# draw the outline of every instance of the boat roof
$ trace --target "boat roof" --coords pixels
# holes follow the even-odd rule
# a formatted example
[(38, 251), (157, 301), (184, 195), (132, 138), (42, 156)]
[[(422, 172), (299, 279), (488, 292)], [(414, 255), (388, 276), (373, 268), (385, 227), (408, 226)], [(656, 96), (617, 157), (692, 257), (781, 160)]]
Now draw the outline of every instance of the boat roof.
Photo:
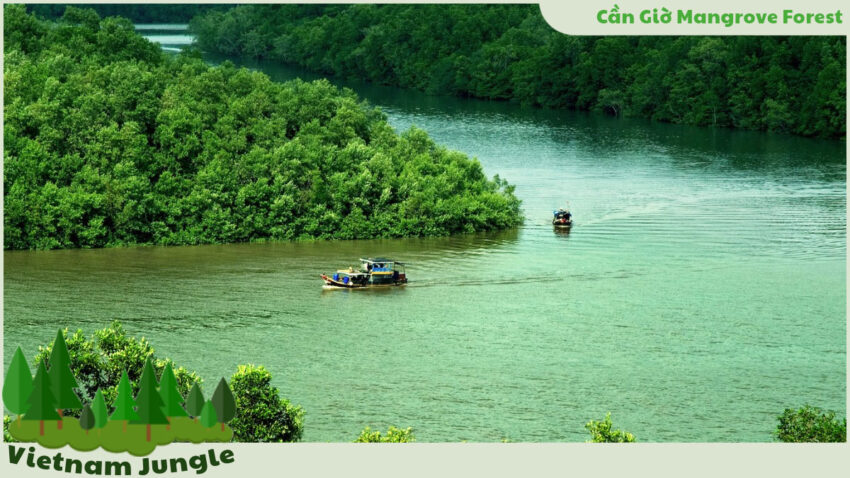
[(370, 264), (379, 263), (393, 263), (401, 265), (405, 265), (405, 263), (391, 259), (387, 258), (383, 258), (379, 257), (380, 258), (369, 258), (365, 259), (361, 258), (360, 261), (364, 263)]

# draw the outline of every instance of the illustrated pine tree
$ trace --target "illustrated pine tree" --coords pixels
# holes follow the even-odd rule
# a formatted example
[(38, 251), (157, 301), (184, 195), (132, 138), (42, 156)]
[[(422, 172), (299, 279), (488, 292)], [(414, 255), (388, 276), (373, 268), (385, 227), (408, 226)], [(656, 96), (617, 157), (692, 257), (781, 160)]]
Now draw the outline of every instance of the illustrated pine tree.
[(218, 417), (214, 406), (211, 400), (208, 400), (204, 405), (201, 412), (200, 417), (200, 421), (202, 426), (206, 428), (210, 428), (214, 426), (218, 421)]
[(134, 409), (136, 405), (131, 393), (131, 385), (126, 370), (123, 373), (118, 386), (117, 397), (114, 404), (115, 409), (109, 419), (111, 421), (119, 420), (123, 422), (122, 432), (127, 432), (127, 423), (132, 420), (136, 420), (140, 418)]
[(93, 399), (91, 407), (95, 420), (94, 427), (98, 429), (98, 431), (105, 426), (108, 420), (108, 410), (101, 390), (98, 389)]
[(83, 408), (79, 420), (81, 428), (86, 431), (86, 434), (88, 434), (90, 429), (95, 426), (95, 417), (92, 409), (88, 403)]
[(82, 408), (82, 404), (79, 398), (76, 394), (73, 389), (78, 387), (76, 380), (70, 367), (70, 358), (64, 338), (64, 334), (59, 330), (53, 345), (49, 359), (49, 374), (52, 390), (55, 395), (57, 411), (60, 417), (57, 428), (62, 429), (62, 423), (63, 409), (78, 409)]
[(195, 420), (196, 423), (202, 412), (205, 403), (202, 391), (197, 383), (195, 383), (190, 391), (186, 401), (186, 409), (190, 416), (192, 416)]
[(4, 405), (8, 410), (17, 415), (17, 423), (20, 427), (21, 416), (29, 409), (29, 400), (33, 387), (33, 377), (20, 347), (18, 347), (15, 352), (9, 367), (4, 377), (4, 381), (2, 393), (3, 401)]
[(224, 431), (225, 423), (228, 422), (234, 418), (236, 411), (236, 406), (234, 397), (225, 379), (222, 377), (213, 395), (211, 400), (215, 408), (221, 424), (221, 431)]
[(146, 361), (139, 385), (139, 391), (136, 399), (138, 419), (130, 422), (136, 424), (146, 424), (146, 441), (151, 441), (151, 425), (156, 424), (169, 424), (168, 420), (162, 410), (164, 403), (157, 389), (158, 385), (155, 373), (153, 367), (149, 358)]
[(44, 420), (62, 420), (56, 410), (54, 397), (50, 387), (50, 382), (44, 362), (39, 362), (35, 378), (33, 380), (33, 385), (32, 392), (28, 400), (29, 408), (24, 416), (23, 420), (39, 420), (39, 435), (44, 436)]
[(172, 418), (177, 417), (184, 417), (189, 416), (183, 406), (184, 400), (178, 389), (177, 381), (174, 375), (171, 363), (168, 362), (161, 376), (159, 393), (164, 404), (162, 409), (169, 423), (165, 429), (170, 429), (170, 423)]

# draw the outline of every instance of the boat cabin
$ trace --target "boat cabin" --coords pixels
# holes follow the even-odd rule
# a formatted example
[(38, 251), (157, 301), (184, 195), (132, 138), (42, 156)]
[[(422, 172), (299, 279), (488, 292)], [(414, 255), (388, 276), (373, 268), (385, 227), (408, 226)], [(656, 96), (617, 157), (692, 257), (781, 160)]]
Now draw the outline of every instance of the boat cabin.
[(361, 263), (361, 270), (371, 276), (371, 283), (374, 285), (385, 285), (405, 283), (406, 281), (405, 264), (391, 259), (378, 257), (380, 258), (374, 258), (360, 259)]
[(553, 225), (557, 227), (570, 227), (572, 224), (572, 215), (568, 209), (562, 208), (553, 212)]

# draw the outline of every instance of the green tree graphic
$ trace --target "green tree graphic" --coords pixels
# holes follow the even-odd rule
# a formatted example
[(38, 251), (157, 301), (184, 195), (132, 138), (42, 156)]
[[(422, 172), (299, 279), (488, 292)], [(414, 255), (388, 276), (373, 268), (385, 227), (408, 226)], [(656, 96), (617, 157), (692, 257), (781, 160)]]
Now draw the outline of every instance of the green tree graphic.
[(28, 409), (30, 405), (28, 401), (32, 392), (33, 386), (33, 377), (20, 347), (18, 347), (15, 352), (9, 367), (4, 377), (4, 383), (2, 393), (3, 401), (4, 405), (8, 410), (17, 415), (18, 426), (20, 426), (21, 417)]
[(218, 417), (214, 406), (211, 400), (208, 400), (204, 405), (201, 414), (201, 425), (206, 428), (210, 428), (215, 425), (218, 421)]
[(114, 404), (116, 408), (108, 420), (119, 420), (123, 421), (123, 432), (127, 431), (127, 422), (131, 420), (137, 420), (139, 417), (134, 410), (136, 404), (132, 396), (129, 378), (126, 371), (123, 371), (121, 379), (118, 386), (117, 397)]
[(87, 404), (83, 407), (80, 419), (79, 417), (80, 427), (88, 434), (90, 429), (95, 426), (95, 417), (93, 412), (89, 404)]
[(49, 376), (53, 393), (55, 394), (56, 406), (60, 419), (57, 424), (58, 429), (62, 428), (62, 421), (63, 409), (78, 409), (82, 408), (82, 404), (73, 389), (78, 387), (76, 380), (70, 367), (70, 358), (64, 338), (63, 330), (59, 330), (55, 339), (49, 359)]
[(99, 429), (103, 428), (106, 424), (108, 420), (108, 410), (101, 390), (98, 389), (93, 399), (91, 408), (95, 419), (95, 427)]
[(148, 357), (140, 381), (138, 394), (136, 398), (138, 419), (131, 422), (135, 424), (146, 424), (146, 441), (151, 441), (151, 424), (169, 424), (168, 420), (162, 410), (164, 403), (157, 389), (158, 385), (155, 373), (153, 367)]
[(205, 403), (202, 391), (197, 383), (195, 383), (189, 393), (186, 403), (186, 409), (190, 416), (194, 417), (196, 422), (201, 414)]
[(62, 420), (57, 412), (55, 406), (55, 399), (50, 388), (50, 381), (45, 367), (44, 362), (39, 362), (38, 368), (33, 383), (33, 389), (29, 399), (30, 406), (23, 419), (24, 420), (39, 420), (39, 435), (44, 436), (44, 420)]
[(160, 382), (160, 388), (159, 392), (164, 404), (162, 409), (170, 424), (165, 428), (170, 429), (171, 417), (182, 417), (189, 416), (183, 406), (184, 400), (178, 389), (178, 384), (173, 372), (172, 366), (169, 361), (163, 370)]
[(211, 399), (221, 423), (221, 430), (224, 431), (225, 423), (228, 422), (234, 418), (236, 410), (235, 399), (225, 379), (222, 377)]

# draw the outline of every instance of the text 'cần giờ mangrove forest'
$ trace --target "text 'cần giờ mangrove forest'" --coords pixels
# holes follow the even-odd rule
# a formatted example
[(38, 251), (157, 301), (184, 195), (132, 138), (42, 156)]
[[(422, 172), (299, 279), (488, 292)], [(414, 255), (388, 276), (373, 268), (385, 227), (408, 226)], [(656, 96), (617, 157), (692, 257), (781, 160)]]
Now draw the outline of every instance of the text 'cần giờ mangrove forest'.
[(19, 5), (5, 6), (5, 85), (4, 248), (9, 249), (89, 248), (140, 244), (176, 245), (270, 240), (351, 239), (443, 235), (510, 228), (521, 223), (520, 202), (505, 179), (488, 179), (478, 161), (435, 144), (424, 131), (413, 129), (397, 135), (380, 111), (362, 102), (352, 91), (338, 89), (326, 81), (275, 83), (267, 75), (226, 64), (212, 68), (192, 54), (171, 57), (134, 32), (132, 22), (116, 17), (102, 19), (93, 11), (70, 7), (58, 22), (42, 21)]

